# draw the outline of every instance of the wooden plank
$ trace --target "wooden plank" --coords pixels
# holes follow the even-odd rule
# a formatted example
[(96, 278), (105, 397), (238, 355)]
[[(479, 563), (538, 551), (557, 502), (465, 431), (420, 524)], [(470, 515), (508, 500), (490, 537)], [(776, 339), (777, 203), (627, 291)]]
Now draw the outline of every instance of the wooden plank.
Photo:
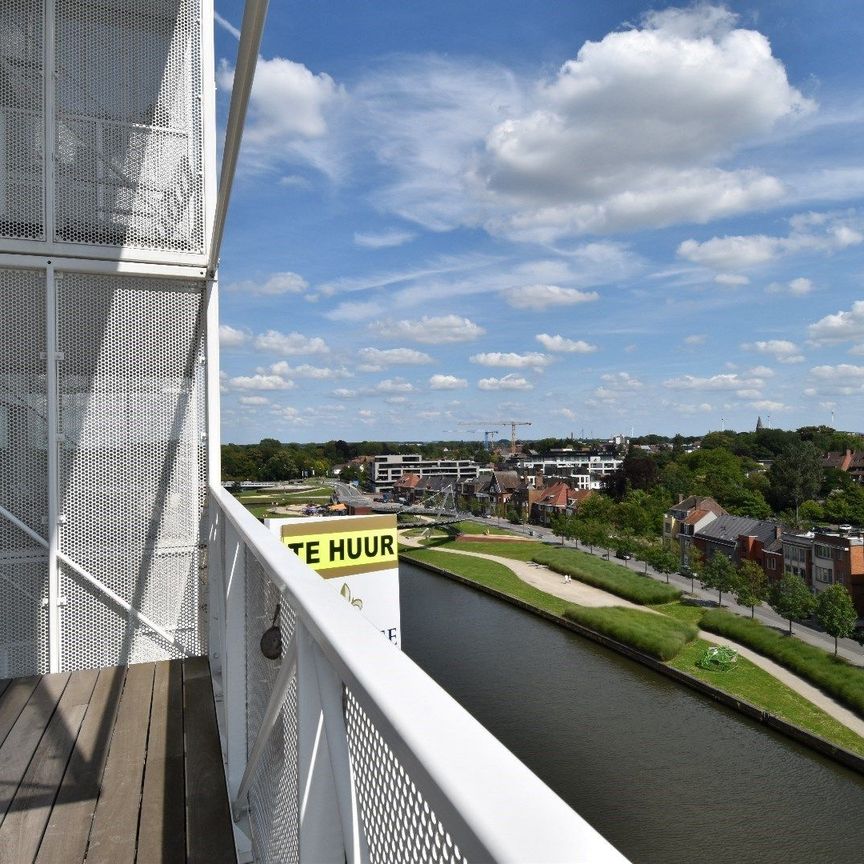
[(141, 809), (137, 864), (184, 864), (186, 858), (184, 764), (182, 660), (172, 660), (156, 664)]
[(134, 864), (138, 832), (138, 823), (154, 675), (154, 663), (133, 665), (129, 667), (102, 780), (101, 789), (94, 816), (86, 858), (88, 864)]
[(126, 673), (126, 667), (112, 667), (99, 670), (98, 679), (80, 730), (76, 746), (70, 759), (44, 835), (37, 859), (38, 864), (67, 864), (84, 860), (93, 819)]
[(25, 678), (13, 679), (8, 685), (0, 699), (0, 745), (2, 745), (40, 680), (39, 676)]
[(191, 864), (236, 864), (232, 822), (229, 806), (208, 661), (200, 657), (183, 660), (184, 688), (184, 719), (186, 746), (186, 811), (187, 861)]
[(19, 787), (0, 829), (0, 861), (16, 862), (20, 864), (32, 864), (36, 855), (70, 756), (76, 741), (98, 674), (94, 669), (72, 674)]
[(20, 782), (46, 729), (69, 679), (69, 672), (43, 676), (16, 720), (0, 749), (0, 824), (3, 821)]

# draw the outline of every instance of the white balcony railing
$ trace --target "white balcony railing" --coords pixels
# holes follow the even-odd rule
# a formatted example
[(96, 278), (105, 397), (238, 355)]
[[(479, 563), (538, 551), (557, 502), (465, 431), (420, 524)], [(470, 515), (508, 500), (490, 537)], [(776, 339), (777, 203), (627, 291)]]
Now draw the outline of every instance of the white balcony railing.
[[(211, 486), (208, 565), (211, 662), (219, 700), (229, 790), (238, 826), (240, 860), (276, 861), (419, 862), (625, 862), (622, 856), (409, 659), (389, 643), (220, 486)], [(259, 645), (262, 634), (275, 623), (281, 636), (281, 659), (267, 660)]]

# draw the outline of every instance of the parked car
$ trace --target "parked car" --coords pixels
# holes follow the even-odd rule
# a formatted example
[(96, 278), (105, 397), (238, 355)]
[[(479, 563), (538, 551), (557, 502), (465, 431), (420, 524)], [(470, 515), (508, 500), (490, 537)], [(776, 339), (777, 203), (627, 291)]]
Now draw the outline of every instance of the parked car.
[(623, 549), (619, 549), (615, 551), (615, 557), (619, 559), (626, 560), (632, 560), (632, 554)]

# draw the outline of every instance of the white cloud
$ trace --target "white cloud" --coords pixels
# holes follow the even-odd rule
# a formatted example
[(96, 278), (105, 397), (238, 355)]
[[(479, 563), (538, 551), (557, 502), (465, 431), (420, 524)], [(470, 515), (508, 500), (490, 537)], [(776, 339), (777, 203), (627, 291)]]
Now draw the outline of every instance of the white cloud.
[(589, 343), (583, 340), (574, 340), (558, 335), (552, 335), (544, 333), (535, 335), (536, 340), (542, 344), (548, 351), (555, 352), (578, 353), (591, 353), (597, 350), (597, 346)]
[(242, 330), (234, 328), (229, 325), (219, 325), (219, 344), (224, 348), (239, 347), (246, 343), (249, 337), (248, 333)]
[(814, 286), (811, 280), (803, 277), (799, 277), (785, 283), (773, 282), (766, 287), (766, 293), (777, 293), (788, 294), (794, 296), (805, 296), (813, 291)]
[(864, 381), (864, 366), (858, 366), (850, 364), (840, 364), (835, 366), (829, 365), (824, 365), (813, 367), (810, 371), (813, 376), (818, 379), (839, 383), (845, 380), (860, 381)]
[(412, 392), (414, 388), (412, 384), (401, 378), (385, 379), (378, 383), (375, 388), (379, 392), (392, 394), (395, 393), (403, 393)]
[(640, 389), (644, 386), (642, 382), (625, 371), (614, 373), (608, 373), (601, 375), (601, 380), (610, 386), (620, 390), (635, 390)]
[[(292, 139), (312, 139), (322, 137), (327, 131), (325, 112), (328, 106), (340, 96), (340, 89), (328, 74), (314, 75), (305, 65), (277, 57), (272, 59), (258, 58), (246, 127), (244, 131), (244, 145), (260, 152), (267, 148), (285, 147)], [(233, 85), (234, 69), (223, 59), (217, 73), (217, 83), (221, 89), (230, 91)]]
[(277, 375), (317, 380), (333, 379), (350, 377), (350, 373), (344, 368), (335, 369), (327, 367), (318, 367), (307, 364), (302, 364), (298, 366), (292, 366), (284, 361), (280, 361), (270, 366), (270, 372)]
[(533, 385), (523, 377), (512, 373), (499, 378), (491, 377), (478, 380), (478, 388), (482, 390), (528, 390), (533, 389)]
[(721, 273), (715, 276), (714, 281), (718, 284), (730, 286), (741, 286), (749, 284), (750, 279), (744, 275), (736, 274)]
[(743, 350), (751, 351), (772, 356), (779, 362), (789, 364), (794, 363), (803, 362), (804, 357), (800, 352), (800, 348), (793, 342), (786, 340), (768, 340), (766, 341), (757, 341), (753, 343), (743, 343), (741, 346)]
[[(783, 256), (809, 251), (828, 253), (841, 250), (864, 242), (864, 235), (857, 229), (857, 218), (848, 213), (832, 213), (801, 213), (789, 219), (790, 231), (786, 236), (752, 235), (739, 235), (715, 237), (701, 243), (691, 239), (683, 241), (677, 249), (677, 256), (718, 271), (746, 269), (771, 261)], [(796, 279), (789, 282), (786, 290), (794, 294), (806, 294), (812, 287), (807, 279)], [(856, 221), (856, 227), (849, 225), (851, 221)]]
[(687, 345), (693, 346), (700, 345), (704, 344), (707, 340), (707, 335), (703, 334), (693, 334), (685, 337), (683, 341)]
[(442, 344), (474, 340), (485, 333), (484, 329), (469, 319), (452, 314), (441, 316), (424, 316), (418, 320), (383, 321), (373, 324), (370, 329), (392, 338), (404, 338), (426, 344)]
[(303, 334), (296, 332), (285, 334), (275, 330), (269, 330), (255, 338), (255, 345), (259, 350), (286, 355), (313, 354), (328, 353), (330, 349), (321, 337), (309, 337)]
[(827, 345), (836, 344), (848, 341), (859, 342), (864, 340), (864, 300), (854, 301), (850, 310), (828, 315), (808, 327), (809, 340), (816, 345)]
[(508, 289), (502, 292), (509, 305), (519, 309), (525, 309), (542, 310), (551, 306), (560, 306), (595, 301), (599, 298), (599, 294), (593, 291), (587, 292), (574, 288), (568, 288), (555, 285), (536, 284), (522, 287)]
[(743, 378), (736, 373), (728, 373), (715, 375), (710, 377), (701, 377), (686, 375), (664, 381), (662, 385), (670, 389), (689, 390), (705, 390), (709, 391), (718, 390), (724, 391), (729, 390), (734, 391), (744, 389), (758, 389), (764, 386), (764, 381), (758, 377)]
[(214, 11), (214, 17), (216, 24), (235, 38), (239, 40), (241, 34), (239, 29), (229, 21), (222, 16), (217, 12)]
[(757, 410), (764, 411), (775, 411), (773, 412), (788, 410), (788, 406), (781, 402), (766, 400), (759, 400), (751, 403), (752, 407)]
[(261, 396), (243, 396), (239, 398), (240, 404), (251, 406), (261, 406), (270, 404), (268, 398)]
[(294, 388), (294, 382), (288, 379), (285, 379), (278, 375), (272, 375), (256, 374), (252, 376), (239, 376), (230, 378), (228, 382), (231, 387), (235, 389), (246, 390), (285, 390)]
[(274, 296), (303, 293), (309, 287), (307, 282), (301, 275), (287, 271), (272, 274), (265, 281), (245, 280), (228, 284), (226, 290), (259, 295)]
[(551, 360), (548, 356), (537, 352), (530, 352), (523, 354), (508, 352), (489, 352), (472, 355), (469, 362), (490, 367), (507, 368), (529, 368), (539, 370), (550, 364)]
[(355, 232), (354, 237), (354, 244), (363, 248), (373, 249), (388, 248), (400, 246), (414, 239), (415, 234), (412, 232), (394, 229), (394, 230), (375, 232)]
[(703, 413), (709, 413), (715, 410), (711, 404), (706, 402), (695, 403), (663, 402), (664, 406), (668, 407), (683, 415), (688, 416)]
[(358, 356), (361, 361), (360, 370), (366, 372), (376, 372), (390, 366), (401, 365), (421, 365), (433, 362), (432, 358), (424, 352), (406, 348), (380, 349), (372, 347), (365, 347), (358, 352)]
[(360, 395), (359, 391), (346, 388), (337, 388), (331, 392), (331, 396), (338, 399), (352, 399), (357, 397)]
[(774, 376), (774, 370), (769, 367), (762, 365), (748, 369), (746, 375), (756, 378), (769, 378)]
[(450, 375), (436, 374), (429, 377), (429, 385), (431, 390), (447, 390), (462, 389), (467, 387), (467, 380)]

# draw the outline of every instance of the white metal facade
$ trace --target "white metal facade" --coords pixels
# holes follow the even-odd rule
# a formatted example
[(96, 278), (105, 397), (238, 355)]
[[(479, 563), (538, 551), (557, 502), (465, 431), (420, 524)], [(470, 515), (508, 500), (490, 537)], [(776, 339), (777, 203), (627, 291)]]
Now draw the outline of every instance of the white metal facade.
[(0, 677), (165, 658), (205, 651), (201, 617), (201, 524), (207, 488), (207, 333), (216, 292), (205, 279), (214, 190), (212, 5), (203, 0), (11, 0), (0, 5), (0, 413)]

